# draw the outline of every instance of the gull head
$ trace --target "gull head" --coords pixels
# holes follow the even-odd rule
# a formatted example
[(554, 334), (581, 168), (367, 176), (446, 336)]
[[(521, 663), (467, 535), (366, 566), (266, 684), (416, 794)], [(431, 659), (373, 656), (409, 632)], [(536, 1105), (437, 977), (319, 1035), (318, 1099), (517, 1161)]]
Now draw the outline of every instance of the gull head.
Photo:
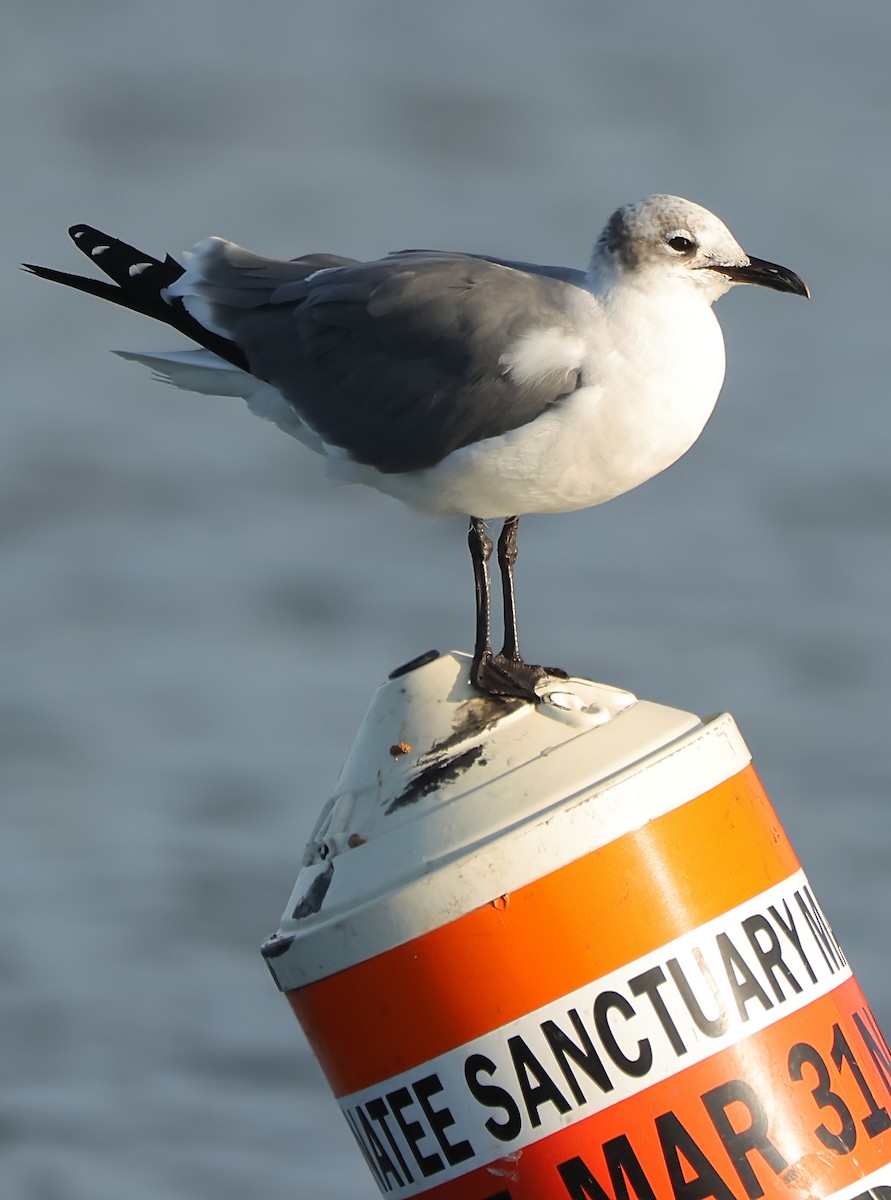
[(706, 209), (685, 199), (670, 195), (655, 195), (638, 202), (621, 207), (612, 214), (595, 246), (590, 268), (591, 281), (602, 284), (638, 285), (651, 289), (681, 285), (696, 289), (711, 304), (735, 284), (748, 283), (807, 297), (810, 293), (803, 281), (789, 269), (746, 254), (722, 221)]

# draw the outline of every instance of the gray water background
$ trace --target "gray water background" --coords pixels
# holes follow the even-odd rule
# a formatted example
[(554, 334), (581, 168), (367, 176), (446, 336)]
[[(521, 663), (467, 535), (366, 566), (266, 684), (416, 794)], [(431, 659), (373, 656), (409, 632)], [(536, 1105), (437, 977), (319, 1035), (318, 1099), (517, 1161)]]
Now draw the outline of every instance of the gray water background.
[(891, 648), (889, 343), (891, 244), (891, 7), (877, 0), (714, 3), (471, 2), (155, 0), (150, 4), (6, 0), (2, 42), (2, 405), (0, 409), (0, 848), (3, 1197), (32, 1200), (222, 1200), (372, 1196), (374, 1188), (291, 1016), (256, 952), (286, 903), (303, 845), (373, 690), (393, 666), (432, 646), (470, 648), (471, 585), (461, 522), (425, 522), (378, 495), (328, 486), (314, 457), (230, 400), (180, 394), (106, 352), (173, 345), (163, 328), (16, 273), (20, 259), (84, 269), (64, 230), (85, 220), (159, 254), (215, 232), (281, 257), (324, 248), (362, 257), (421, 244), (583, 265), (603, 220), (617, 204), (658, 190), (682, 193), (720, 213), (749, 251), (797, 269), (814, 289), (811, 303), (748, 288), (720, 302), (730, 365), (721, 404), (698, 446), (666, 475), (600, 510), (523, 521), (519, 588), (526, 653), (700, 714), (730, 709), (878, 1017), (891, 1024), (887, 942)]

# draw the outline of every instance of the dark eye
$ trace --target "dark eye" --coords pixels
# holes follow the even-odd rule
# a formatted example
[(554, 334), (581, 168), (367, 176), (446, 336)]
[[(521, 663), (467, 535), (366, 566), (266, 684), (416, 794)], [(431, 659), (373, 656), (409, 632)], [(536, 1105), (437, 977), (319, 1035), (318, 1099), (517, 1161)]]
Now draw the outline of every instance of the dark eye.
[(668, 239), (668, 244), (674, 251), (684, 254), (689, 254), (695, 251), (697, 247), (695, 242), (687, 237), (682, 235), (675, 235)]

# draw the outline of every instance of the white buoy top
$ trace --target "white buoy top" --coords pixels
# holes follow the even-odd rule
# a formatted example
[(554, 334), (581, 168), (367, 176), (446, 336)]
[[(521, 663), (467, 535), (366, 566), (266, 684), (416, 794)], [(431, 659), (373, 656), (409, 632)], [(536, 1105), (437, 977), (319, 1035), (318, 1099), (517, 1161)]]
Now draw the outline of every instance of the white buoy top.
[(590, 852), (723, 781), (746, 765), (750, 756), (731, 717), (724, 715), (704, 723), (693, 714), (638, 699), (627, 691), (582, 679), (544, 680), (540, 704), (481, 695), (469, 685), (469, 656), (455, 652), (416, 660), (377, 689), (338, 781), (305, 851), (302, 866), (279, 931), (263, 946), (268, 965), (283, 991), (306, 984), (419, 936)]

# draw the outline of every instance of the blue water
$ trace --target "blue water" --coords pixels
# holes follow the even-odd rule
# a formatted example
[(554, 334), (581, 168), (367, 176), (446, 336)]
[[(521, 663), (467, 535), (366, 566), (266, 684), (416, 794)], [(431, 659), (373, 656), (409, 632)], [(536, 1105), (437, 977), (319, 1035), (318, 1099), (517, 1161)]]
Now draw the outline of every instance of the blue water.
[(170, 346), (164, 330), (15, 273), (21, 258), (81, 269), (64, 229), (85, 220), (159, 254), (216, 232), (282, 257), (320, 248), (364, 257), (413, 244), (583, 265), (595, 233), (616, 204), (656, 191), (677, 191), (719, 212), (749, 251), (795, 268), (813, 287), (812, 303), (748, 289), (720, 302), (730, 362), (722, 403), (697, 448), (665, 476), (600, 511), (525, 520), (518, 572), (526, 653), (700, 714), (730, 709), (875, 1010), (891, 1025), (891, 980), (886, 966), (891, 582), (888, 375), (891, 160), (889, 144), (891, 8), (874, 0), (850, 8), (817, 0), (596, 6), (576, 0), (282, 3), (159, 0), (142, 6), (12, 0), (3, 16), (3, 400), (0, 419), (0, 722), (3, 1064), (0, 1115), (6, 1133), (5, 1196), (41, 1200), (175, 1200), (371, 1196), (375, 1190), (284, 1002), (255, 950), (284, 907), (305, 840), (374, 688), (393, 666), (432, 646), (469, 648), (472, 592), (461, 523), (423, 522), (385, 498), (326, 485), (314, 457), (230, 401), (175, 393), (105, 351)]

